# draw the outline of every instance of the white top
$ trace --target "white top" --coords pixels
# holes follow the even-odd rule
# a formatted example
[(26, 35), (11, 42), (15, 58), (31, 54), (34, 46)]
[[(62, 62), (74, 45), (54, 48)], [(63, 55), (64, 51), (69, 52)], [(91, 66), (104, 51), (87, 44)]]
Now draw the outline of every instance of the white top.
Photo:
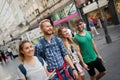
[[(35, 57), (36, 61), (36, 65), (32, 66), (28, 64), (24, 63), (23, 65), (25, 68), (27, 72), (26, 77), (27, 75), (27, 80), (45, 80), (47, 77), (47, 73), (46, 75), (45, 69), (47, 65), (44, 60), (44, 67), (42, 64), (38, 59), (39, 58)], [(22, 73), (19, 69), (18, 67), (17, 72), (17, 79), (25, 79), (24, 73), (23, 75)]]
[(68, 51), (68, 53), (73, 63), (79, 63), (80, 62), (78, 56), (77, 50), (73, 47), (72, 47), (74, 52), (72, 52), (71, 47), (71, 46), (70, 44)]

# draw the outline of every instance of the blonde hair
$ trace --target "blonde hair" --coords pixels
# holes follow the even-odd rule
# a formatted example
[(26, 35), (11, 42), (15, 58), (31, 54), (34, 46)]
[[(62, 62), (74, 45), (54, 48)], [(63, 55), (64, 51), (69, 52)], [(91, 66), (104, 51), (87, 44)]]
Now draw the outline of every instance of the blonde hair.
[(25, 43), (31, 43), (27, 40), (23, 40), (25, 41), (20, 42), (19, 47), (19, 55), (18, 55), (20, 60), (23, 62), (24, 60), (24, 54), (22, 53), (23, 49)]
[[(67, 51), (68, 51), (68, 48), (67, 43), (66, 45), (63, 39), (62, 30), (66, 28), (67, 27), (60, 27), (58, 30), (58, 35), (62, 40)], [(76, 49), (77, 49), (77, 45), (74, 43), (70, 37), (67, 38), (67, 39), (70, 45), (71, 45)]]
[(50, 20), (49, 19), (45, 19), (41, 21), (40, 24), (39, 23), (41, 30), (43, 27), (43, 23), (46, 22), (50, 22)]

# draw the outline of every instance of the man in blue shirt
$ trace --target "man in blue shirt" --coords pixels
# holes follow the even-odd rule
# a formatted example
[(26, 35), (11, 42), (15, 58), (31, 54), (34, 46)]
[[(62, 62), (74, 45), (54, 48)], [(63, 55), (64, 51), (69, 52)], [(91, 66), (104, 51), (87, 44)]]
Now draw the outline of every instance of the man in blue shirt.
[(93, 20), (89, 18), (89, 25), (91, 29), (93, 35), (94, 30), (96, 34), (99, 35), (98, 31), (97, 31), (95, 26)]
[[(42, 52), (42, 54), (45, 54), (45, 58), (48, 65), (48, 67), (47, 67), (49, 72), (52, 71), (56, 70), (54, 71), (56, 71), (56, 75), (55, 75), (53, 80), (70, 80), (68, 73), (65, 71), (67, 70), (65, 62), (70, 65), (73, 71), (73, 75), (75, 79), (76, 78), (77, 80), (78, 76), (77, 71), (76, 71), (74, 66), (72, 62), (67, 54), (67, 52), (61, 39), (52, 35), (53, 33), (53, 28), (51, 24), (49, 19), (45, 19), (41, 21), (40, 26), (41, 29), (44, 35), (44, 36), (38, 43), (37, 45), (36, 43), (35, 50), (35, 55), (39, 56), (38, 55)], [(45, 50), (44, 52), (43, 45), (41, 44), (41, 40), (44, 41)], [(58, 43), (56, 41), (56, 39), (58, 40), (59, 44), (58, 46)]]

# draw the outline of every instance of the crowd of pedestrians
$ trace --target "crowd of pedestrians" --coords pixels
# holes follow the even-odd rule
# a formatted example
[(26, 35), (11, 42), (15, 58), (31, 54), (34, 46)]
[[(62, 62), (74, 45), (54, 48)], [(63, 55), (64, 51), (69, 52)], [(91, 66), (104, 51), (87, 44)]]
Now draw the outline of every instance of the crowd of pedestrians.
[[(21, 42), (19, 45), (19, 56), (21, 63), (18, 67), (17, 72), (17, 80), (87, 80), (83, 77), (85, 76), (84, 70), (87, 70), (90, 76), (90, 80), (98, 80), (105, 75), (107, 71), (106, 70), (103, 64), (103, 60), (95, 45), (94, 41), (89, 31), (86, 31), (84, 28), (84, 22), (79, 18), (74, 21), (75, 27), (76, 25), (76, 30), (78, 30), (78, 32), (74, 34), (74, 38), (73, 38), (70, 36), (66, 27), (61, 27), (58, 29), (57, 36), (52, 33), (54, 33), (52, 24), (51, 24), (49, 19), (45, 19), (40, 22), (40, 28), (42, 31), (44, 35), (34, 47), (32, 45), (29, 41), (25, 40), (21, 41)], [(96, 73), (95, 69), (96, 69), (100, 72), (98, 73)]]

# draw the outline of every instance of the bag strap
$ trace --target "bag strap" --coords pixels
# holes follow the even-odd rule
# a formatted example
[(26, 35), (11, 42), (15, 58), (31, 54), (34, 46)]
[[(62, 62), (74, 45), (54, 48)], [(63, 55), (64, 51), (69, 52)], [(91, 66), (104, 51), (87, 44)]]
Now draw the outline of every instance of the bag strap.
[(73, 40), (78, 46), (79, 44), (79, 42), (77, 38), (75, 36)]
[[(59, 43), (58, 37), (55, 36), (55, 40), (59, 48), (61, 53), (62, 53), (61, 50), (62, 50), (60, 46), (61, 43)], [(63, 56), (63, 55), (62, 54), (62, 56)]]
[(24, 64), (20, 64), (18, 67), (21, 72), (22, 72), (26, 79), (27, 80), (27, 75), (26, 77), (27, 72), (24, 66), (22, 65)]
[(43, 57), (37, 56), (38, 60), (41, 62), (42, 66), (44, 66), (44, 62), (42, 58)]
[(40, 41), (41, 46), (42, 44), (42, 50), (44, 51), (40, 53), (40, 55), (45, 61), (46, 59), (46, 55), (45, 57), (46, 50), (44, 38), (43, 37)]
[(43, 37), (40, 41), (41, 45), (42, 43), (42, 48), (43, 52), (46, 52), (46, 50), (44, 38)]

